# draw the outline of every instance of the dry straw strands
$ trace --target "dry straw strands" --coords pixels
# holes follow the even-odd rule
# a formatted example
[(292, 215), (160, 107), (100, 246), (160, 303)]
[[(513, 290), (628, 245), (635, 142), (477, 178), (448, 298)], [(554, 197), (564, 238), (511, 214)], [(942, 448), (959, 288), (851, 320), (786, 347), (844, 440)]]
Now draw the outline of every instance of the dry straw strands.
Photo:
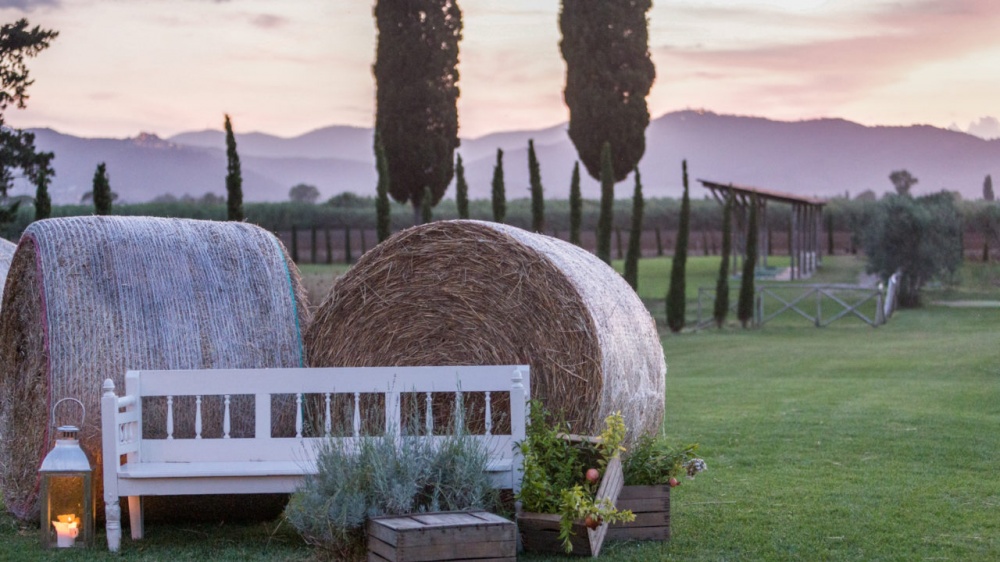
[(104, 378), (112, 378), (121, 389), (126, 369), (295, 367), (304, 364), (300, 326), (304, 328), (308, 313), (297, 271), (279, 241), (269, 233), (250, 224), (136, 217), (76, 217), (39, 221), (28, 226), (14, 256), (0, 312), (0, 482), (6, 507), (21, 519), (37, 514), (37, 468), (52, 442), (49, 407), (62, 397), (77, 397), (86, 405), (87, 417), (81, 436), (82, 445), (96, 465), (95, 482), (100, 483), (99, 389)]
[(531, 364), (533, 398), (541, 398), (550, 410), (563, 412), (577, 434), (599, 432), (606, 414), (621, 410), (632, 438), (641, 433), (659, 431), (663, 416), (666, 365), (654, 322), (644, 305), (618, 273), (584, 250), (559, 240), (503, 225), (476, 221), (440, 221), (402, 231), (366, 253), (332, 288), (305, 337), (308, 360), (311, 366), (381, 366)]
[(2, 285), (3, 280), (5, 280), (14, 253), (16, 248), (16, 245), (4, 239), (0, 239), (0, 285)]

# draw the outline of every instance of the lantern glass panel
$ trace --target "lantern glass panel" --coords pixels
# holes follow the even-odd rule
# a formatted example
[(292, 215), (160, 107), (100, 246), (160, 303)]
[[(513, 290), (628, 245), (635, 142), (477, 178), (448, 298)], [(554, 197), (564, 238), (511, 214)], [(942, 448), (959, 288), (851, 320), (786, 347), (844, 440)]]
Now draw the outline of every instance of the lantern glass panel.
[(45, 546), (58, 548), (73, 547), (85, 547), (90, 541), (93, 534), (92, 498), (90, 496), (90, 474), (54, 474), (50, 473), (43, 476), (42, 498), (45, 503), (42, 507), (42, 519), (47, 529), (43, 535)]

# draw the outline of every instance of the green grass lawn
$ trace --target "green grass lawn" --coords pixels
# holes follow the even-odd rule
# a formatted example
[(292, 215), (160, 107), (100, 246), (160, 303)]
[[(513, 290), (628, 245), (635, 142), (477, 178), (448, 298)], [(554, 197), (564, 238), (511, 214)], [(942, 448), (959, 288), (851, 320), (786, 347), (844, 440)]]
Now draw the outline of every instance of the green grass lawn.
[[(667, 336), (662, 340), (669, 368), (666, 386), (665, 432), (679, 442), (697, 442), (710, 469), (673, 491), (672, 540), (666, 543), (607, 543), (601, 557), (613, 561), (679, 560), (714, 561), (1000, 560), (1000, 310), (929, 307), (898, 312), (887, 325), (875, 329), (859, 323), (836, 323), (826, 328), (772, 325), (759, 330), (711, 330)], [(122, 555), (113, 557), (100, 549), (89, 553), (43, 552), (38, 548), (37, 529), (19, 525), (5, 515), (0, 517), (0, 560), (310, 560), (315, 554), (284, 526), (272, 524), (147, 524), (147, 538), (137, 544), (124, 537)], [(961, 272), (963, 287), (935, 290), (927, 301), (951, 298), (1000, 298), (995, 266), (970, 264)], [(697, 257), (690, 264), (689, 288), (707, 279), (713, 284), (717, 259)], [(840, 257), (828, 261), (820, 276), (857, 276), (858, 263)], [(657, 293), (655, 267), (666, 277), (666, 260), (652, 260), (639, 271), (652, 280), (642, 294)], [(561, 559), (524, 556), (533, 561)]]

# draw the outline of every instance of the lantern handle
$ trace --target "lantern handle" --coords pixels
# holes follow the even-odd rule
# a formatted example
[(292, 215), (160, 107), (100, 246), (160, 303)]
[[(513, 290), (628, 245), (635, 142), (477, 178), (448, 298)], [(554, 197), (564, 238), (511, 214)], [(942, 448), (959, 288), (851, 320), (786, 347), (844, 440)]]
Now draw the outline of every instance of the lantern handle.
[(85, 407), (83, 403), (79, 400), (75, 398), (70, 397), (66, 397), (57, 401), (52, 409), (52, 419), (53, 427), (57, 427), (59, 425), (56, 422), (56, 408), (63, 402), (67, 401), (71, 401), (75, 402), (79, 405), (81, 410), (80, 427), (82, 429), (84, 425), (85, 419)]

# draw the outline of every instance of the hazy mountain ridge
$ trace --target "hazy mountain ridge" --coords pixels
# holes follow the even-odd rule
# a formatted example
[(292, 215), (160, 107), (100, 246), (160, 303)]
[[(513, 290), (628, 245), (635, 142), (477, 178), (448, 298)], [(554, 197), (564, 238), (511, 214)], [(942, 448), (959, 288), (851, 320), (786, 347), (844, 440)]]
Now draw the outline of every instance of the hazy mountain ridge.
[[(647, 152), (640, 165), (646, 197), (680, 196), (681, 160), (687, 158), (694, 197), (705, 195), (694, 179), (702, 178), (816, 196), (855, 195), (869, 188), (879, 194), (892, 189), (888, 176), (892, 170), (907, 169), (920, 180), (913, 190), (918, 194), (948, 189), (960, 192), (966, 198), (980, 198), (985, 174), (1000, 178), (1000, 139), (984, 140), (963, 132), (921, 125), (903, 127), (865, 126), (841, 119), (824, 119), (792, 122), (691, 111), (671, 112), (651, 122), (647, 132)], [(208, 191), (223, 195), (226, 170), (223, 131), (187, 132), (165, 139), (145, 133), (131, 139), (91, 139), (62, 134), (50, 129), (34, 129), (38, 148), (55, 152), (56, 177), (51, 188), (56, 203), (74, 203), (90, 188), (97, 163), (107, 162), (112, 188), (127, 202), (147, 201), (165, 193), (200, 196)], [(290, 187), (301, 182), (317, 185), (324, 199), (344, 191), (372, 195), (376, 181), (371, 129), (332, 125), (290, 139), (258, 132), (235, 135), (243, 167), (245, 200), (252, 201), (286, 201)], [(528, 197), (527, 139), (534, 138), (546, 197), (566, 197), (576, 153), (563, 124), (532, 131), (508, 131), (462, 141), (459, 151), (463, 156), (472, 198), (488, 198), (497, 148), (503, 148), (507, 198)], [(584, 197), (597, 198), (598, 183), (582, 171)], [(630, 196), (633, 184), (630, 178), (616, 186), (620, 197)], [(34, 193), (22, 180), (14, 194)]]

